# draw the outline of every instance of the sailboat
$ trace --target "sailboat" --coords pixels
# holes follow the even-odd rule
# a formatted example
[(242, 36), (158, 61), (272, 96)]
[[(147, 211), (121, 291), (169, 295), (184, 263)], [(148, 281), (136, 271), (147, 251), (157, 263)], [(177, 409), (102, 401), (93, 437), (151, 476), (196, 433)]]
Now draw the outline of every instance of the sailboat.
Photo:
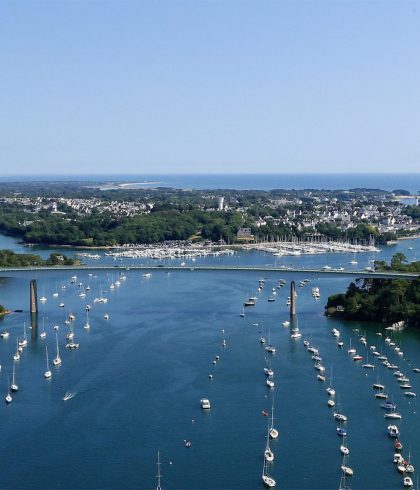
[(24, 335), (23, 339), (18, 342), (18, 345), (21, 347), (26, 347), (28, 342), (27, 341), (26, 328), (26, 324), (24, 321)]
[(162, 490), (161, 483), (161, 482), (160, 463), (160, 455), (158, 450), (157, 455), (157, 465), (158, 469), (157, 480), (157, 485), (156, 490)]
[(45, 317), (43, 317), (43, 323), (42, 332), (40, 333), (40, 337), (41, 339), (45, 339), (47, 335), (45, 331)]
[(241, 313), (240, 312), (240, 317), (243, 317), (241, 318), (245, 317), (245, 311), (244, 306)]
[(58, 335), (56, 332), (56, 356), (53, 360), (53, 365), (56, 366), (60, 366), (62, 361), (59, 355), (59, 348), (58, 339)]
[(342, 472), (347, 476), (353, 476), (353, 470), (351, 467), (347, 466), (347, 455), (345, 454), (343, 454), (343, 459), (341, 467)]
[(348, 455), (350, 451), (348, 447), (347, 448), (346, 440), (346, 436), (344, 436), (343, 439), (343, 441), (340, 447), (340, 450), (343, 455)]
[(274, 459), (274, 454), (270, 447), (269, 442), (270, 437), (269, 436), (269, 426), (267, 423), (267, 436), (266, 447), (264, 453), (264, 457), (267, 462), (272, 462)]
[(84, 329), (87, 330), (90, 328), (89, 319), (89, 310), (86, 310), (86, 323), (84, 325)]
[(367, 354), (366, 361), (368, 361), (364, 364), (362, 364), (362, 367), (366, 369), (374, 369), (375, 367), (375, 365), (371, 363), (369, 363), (369, 352), (367, 349)]
[(49, 367), (48, 350), (46, 345), (46, 363), (47, 369), (44, 374), (44, 377), (47, 379), (51, 378), (52, 374)]
[(351, 337), (350, 340), (350, 344), (349, 348), (347, 352), (349, 353), (347, 354), (354, 354), (356, 353), (356, 349), (354, 348), (352, 348), (351, 341)]
[(12, 392), (14, 392), (18, 391), (18, 386), (15, 381), (15, 364), (13, 364), (12, 384), (11, 384), (10, 388)]
[(266, 340), (263, 333), (263, 327), (261, 327), (261, 329), (260, 334), (261, 332), (260, 339), (260, 343), (263, 344), (267, 341)]
[(17, 337), (16, 341), (17, 347), (16, 352), (13, 357), (14, 361), (18, 361), (20, 359), (20, 355), (18, 339)]
[(43, 287), (43, 294), (39, 300), (41, 303), (45, 303), (47, 300), (46, 296), (45, 295), (45, 290)]
[(335, 390), (332, 386), (332, 369), (331, 367), (330, 377), (330, 381), (329, 386), (326, 390), (329, 396), (334, 396), (335, 394)]
[(347, 478), (346, 474), (344, 470), (342, 470), (341, 478), (340, 481), (339, 490), (351, 490), (349, 486), (347, 485), (346, 478)]
[(275, 487), (276, 485), (276, 481), (267, 474), (267, 463), (265, 458), (264, 458), (262, 475), (262, 479), (264, 484), (268, 487)]
[(269, 340), (268, 344), (265, 348), (266, 351), (271, 353), (275, 353), (276, 349), (271, 343), (271, 331), (269, 328)]
[(274, 427), (274, 396), (272, 399), (271, 417), (271, 421), (270, 425), (269, 434), (270, 438), (274, 439), (278, 438), (279, 434), (277, 430)]
[(5, 397), (5, 400), (7, 404), (11, 403), (13, 399), (10, 393), (9, 379), (9, 375), (8, 378), (8, 383), (7, 381), (8, 391)]

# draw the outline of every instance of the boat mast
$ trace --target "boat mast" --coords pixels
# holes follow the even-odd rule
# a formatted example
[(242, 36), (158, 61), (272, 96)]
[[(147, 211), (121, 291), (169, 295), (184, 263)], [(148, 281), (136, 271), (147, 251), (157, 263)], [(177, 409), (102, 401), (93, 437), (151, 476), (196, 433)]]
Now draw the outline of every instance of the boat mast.
[(158, 469), (157, 480), (157, 485), (156, 490), (162, 490), (162, 488), (160, 482), (161, 478), (160, 467), (160, 454), (158, 450), (157, 455), (157, 465)]

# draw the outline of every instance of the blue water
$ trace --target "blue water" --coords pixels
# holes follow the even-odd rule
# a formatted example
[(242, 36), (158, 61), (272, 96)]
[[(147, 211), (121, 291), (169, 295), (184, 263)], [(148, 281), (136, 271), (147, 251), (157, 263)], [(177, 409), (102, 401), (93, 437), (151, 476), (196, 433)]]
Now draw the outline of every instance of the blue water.
[(153, 187), (158, 186), (188, 189), (231, 189), (248, 190), (257, 189), (261, 190), (280, 189), (334, 189), (371, 188), (391, 191), (397, 189), (405, 189), (414, 194), (420, 194), (420, 173), (408, 174), (368, 174), (345, 173), (329, 174), (290, 174), (151, 174), (129, 175), (62, 175), (6, 176), (0, 177), (0, 182), (9, 182), (18, 181), (22, 182), (37, 181), (93, 181), (116, 182), (150, 182), (138, 187)]
[[(245, 319), (239, 316), (244, 298), (255, 292), (261, 274), (237, 272), (198, 272), (186, 271), (167, 273), (159, 270), (146, 279), (138, 272), (126, 271), (127, 280), (113, 291), (108, 287), (118, 276), (104, 272), (92, 277), (81, 271), (77, 280), (92, 287), (85, 300), (79, 298), (77, 284), (70, 284), (70, 272), (19, 273), (0, 282), (0, 303), (26, 311), (5, 317), (0, 326), (10, 332), (9, 340), (0, 340), (0, 393), (6, 393), (7, 376), (11, 374), (16, 337), (23, 335), (23, 322), (28, 319), (28, 279), (37, 278), (40, 293), (49, 299), (40, 309), (40, 323), (45, 316), (47, 339), (32, 338), (15, 368), (19, 390), (10, 406), (0, 402), (0, 427), (1, 489), (155, 489), (156, 453), (160, 449), (164, 490), (262, 489), (261, 474), (267, 420), (261, 412), (270, 409), (270, 391), (265, 385), (264, 352), (258, 340), (261, 325), (278, 350), (271, 358), (275, 376), (275, 424), (281, 436), (270, 444), (277, 458), (268, 469), (281, 489), (338, 489), (341, 459), (336, 427), (327, 404), (326, 384), (318, 382), (310, 356), (302, 344), (305, 336), (320, 349), (327, 375), (333, 368), (333, 383), (342, 409), (348, 417), (348, 444), (351, 451), (348, 463), (355, 471), (351, 488), (367, 489), (402, 489), (402, 478), (392, 462), (393, 446), (386, 432), (387, 422), (370, 386), (379, 375), (404, 418), (396, 423), (401, 430), (405, 458), (410, 447), (413, 464), (420, 469), (420, 427), (418, 423), (418, 400), (404, 397), (392, 373), (374, 359), (377, 366), (373, 372), (366, 372), (347, 355), (347, 349), (339, 350), (330, 329), (339, 328), (346, 347), (350, 340), (365, 355), (354, 328), (365, 330), (369, 343), (380, 347), (411, 379), (412, 389), (420, 394), (420, 376), (411, 372), (411, 366), (420, 365), (420, 332), (405, 331), (396, 337), (405, 354), (402, 360), (375, 334), (384, 326), (331, 320), (322, 316), (327, 295), (345, 290), (349, 279), (309, 276), (311, 284), (298, 291), (298, 321), (304, 337), (298, 341), (290, 340), (290, 330), (280, 324), (288, 315), (286, 304), (290, 279), (301, 280), (302, 275), (266, 273), (267, 281), (255, 308), (247, 309)], [(241, 253), (234, 257), (196, 259), (205, 263), (272, 264), (274, 257), (258, 253)], [(348, 263), (349, 255), (331, 254), (321, 256), (280, 258), (286, 261), (317, 267)], [(43, 378), (46, 343), (52, 358), (55, 354), (55, 338), (51, 327), (60, 324), (59, 334), (62, 362), (48, 382)], [(74, 351), (65, 350), (66, 317), (69, 312), (75, 313), (74, 331), (81, 348)], [(419, 239), (385, 248), (378, 254), (382, 259), (398, 250), (419, 256)], [(283, 276), (288, 282), (273, 304), (267, 301), (273, 283)], [(89, 332), (83, 329), (86, 302), (92, 304)], [(201, 397), (209, 397), (213, 407), (205, 414), (198, 405)], [(321, 301), (315, 302), (311, 295), (311, 287), (317, 285), (321, 291)], [(110, 299), (106, 305), (92, 302), (102, 292)], [(61, 398), (68, 389), (78, 394), (66, 403)], [(367, 265), (370, 254), (358, 254), (359, 266)], [(192, 448), (184, 448), (183, 439), (191, 440)], [(57, 289), (61, 295), (55, 300), (51, 294)], [(212, 360), (219, 354), (221, 359), (214, 367)], [(223, 334), (228, 347), (222, 348)], [(62, 300), (66, 308), (57, 307)]]

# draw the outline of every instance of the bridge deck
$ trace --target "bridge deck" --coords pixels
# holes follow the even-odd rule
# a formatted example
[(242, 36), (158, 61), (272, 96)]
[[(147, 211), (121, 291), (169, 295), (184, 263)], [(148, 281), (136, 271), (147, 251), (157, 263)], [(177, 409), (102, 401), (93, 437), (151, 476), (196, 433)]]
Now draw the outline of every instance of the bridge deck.
[(206, 266), (200, 265), (188, 267), (186, 266), (155, 265), (157, 266), (141, 265), (86, 265), (80, 266), (53, 266), (8, 268), (0, 268), (0, 273), (2, 275), (19, 272), (36, 272), (65, 271), (124, 271), (128, 270), (149, 271), (195, 271), (199, 272), (204, 271), (225, 271), (248, 272), (271, 272), (282, 273), (313, 274), (331, 276), (369, 277), (376, 278), (403, 279), (416, 279), (420, 277), (419, 273), (367, 271), (361, 270), (353, 271), (347, 271), (301, 268), (295, 268), (277, 267), (269, 265), (265, 266)]

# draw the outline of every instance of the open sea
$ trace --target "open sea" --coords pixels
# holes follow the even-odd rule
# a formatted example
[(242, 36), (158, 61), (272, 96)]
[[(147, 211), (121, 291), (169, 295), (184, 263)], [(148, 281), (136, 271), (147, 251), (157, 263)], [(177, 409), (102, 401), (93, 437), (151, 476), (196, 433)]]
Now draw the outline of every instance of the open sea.
[[(392, 337), (404, 354), (400, 356), (384, 342), (386, 332), (383, 325), (340, 321), (324, 317), (324, 306), (328, 295), (346, 290), (350, 278), (265, 272), (202, 272), (188, 270), (196, 264), (296, 265), (306, 267), (366, 267), (373, 258), (388, 259), (399, 250), (412, 261), (420, 257), (420, 239), (402, 241), (373, 253), (280, 257), (254, 252), (240, 252), (235, 256), (204, 257), (188, 263), (185, 271), (174, 272), (156, 271), (149, 277), (128, 269), (119, 287), (109, 288), (119, 277), (119, 272), (79, 273), (75, 283), (71, 283), (72, 272), (59, 271), (3, 274), (0, 284), (0, 304), (25, 311), (7, 316), (0, 323), (0, 331), (9, 330), (9, 338), (0, 340), (0, 394), (4, 394), (0, 407), (0, 489), (156, 489), (157, 450), (161, 458), (162, 490), (252, 490), (264, 488), (261, 478), (268, 419), (262, 412), (270, 412), (274, 400), (274, 424), (280, 436), (269, 443), (276, 457), (267, 470), (281, 489), (339, 489), (342, 459), (340, 443), (326, 391), (332, 375), (336, 406), (347, 415), (347, 442), (350, 452), (347, 463), (355, 472), (347, 482), (352, 489), (403, 489), (403, 478), (393, 462), (393, 442), (386, 432), (389, 422), (398, 424), (404, 454), (420, 472), (420, 449), (419, 398), (405, 397), (392, 371), (370, 354), (374, 369), (368, 371), (346, 353), (350, 342), (366, 360), (372, 344), (410, 378), (411, 390), (420, 395), (420, 375), (411, 371), (414, 366), (420, 367), (420, 331), (406, 330)], [(37, 278), (39, 295), (48, 298), (40, 307), (38, 333), (27, 328), (28, 345), (18, 361), (13, 361), (17, 339), (24, 336), (24, 322), (29, 326), (29, 279)], [(303, 338), (292, 341), (290, 328), (281, 324), (290, 317), (286, 305), (291, 280), (299, 281), (307, 277), (312, 282), (297, 291), (298, 323)], [(380, 379), (403, 419), (388, 422), (371, 385)], [(258, 341), (262, 332), (278, 350), (270, 356), (276, 388), (266, 387), (264, 346)], [(306, 338), (319, 350), (327, 381), (318, 381), (312, 358), (302, 343)], [(9, 405), (3, 400), (14, 371), (19, 390)], [(0, 248), (29, 251), (12, 239), (0, 236)], [(245, 309), (245, 318), (240, 317), (243, 301), (251, 295), (258, 294), (257, 306)], [(57, 333), (62, 365), (53, 369), (51, 360), (56, 354), (55, 324), (59, 326)], [(66, 334), (72, 329), (79, 349), (66, 349)], [(285, 287), (277, 290), (275, 302), (267, 302), (280, 277), (286, 281)], [(44, 379), (46, 364), (45, 346), (48, 346), (52, 379)], [(331, 328), (338, 328), (344, 347), (339, 349)], [(201, 410), (200, 398), (209, 398), (211, 410)], [(313, 300), (311, 287), (320, 287), (321, 300)], [(265, 277), (265, 289), (257, 293), (258, 280)], [(87, 331), (85, 305), (92, 305)], [(64, 322), (71, 312), (76, 318), (71, 327)], [(365, 333), (369, 345), (363, 346), (358, 335)], [(104, 304), (93, 301), (102, 295), (109, 300)], [(90, 289), (82, 299), (78, 293), (88, 285)], [(47, 338), (39, 337), (44, 322)], [(63, 402), (68, 390), (75, 396)], [(191, 441), (191, 447), (185, 447), (184, 440)], [(348, 263), (356, 257), (357, 266)], [(123, 265), (136, 263), (129, 259)]]
[(420, 173), (359, 174), (355, 173), (303, 174), (284, 173), (268, 174), (147, 174), (118, 175), (49, 175), (5, 176), (0, 177), (0, 182), (60, 181), (97, 181), (117, 183), (126, 182), (137, 183), (139, 188), (154, 187), (158, 186), (185, 189), (230, 189), (245, 190), (256, 189), (260, 190), (283, 189), (336, 189), (369, 188), (387, 190), (404, 189), (409, 191), (413, 194), (420, 194)]

